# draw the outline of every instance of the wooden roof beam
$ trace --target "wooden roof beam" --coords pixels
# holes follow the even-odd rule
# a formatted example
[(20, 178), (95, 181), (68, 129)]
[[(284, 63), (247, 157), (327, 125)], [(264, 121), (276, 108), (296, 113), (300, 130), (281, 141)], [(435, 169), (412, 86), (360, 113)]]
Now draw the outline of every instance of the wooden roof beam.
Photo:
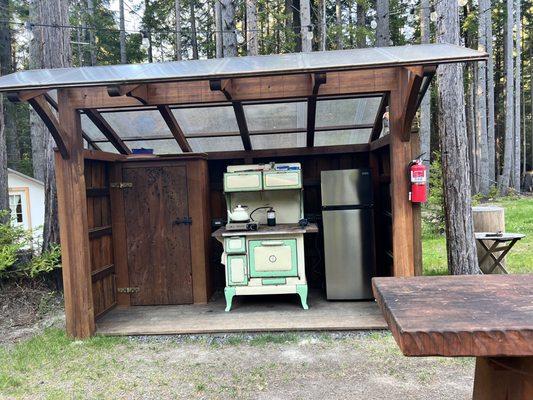
[(375, 119), (369, 141), (370, 142), (377, 140), (379, 137), (383, 128), (383, 117), (386, 111), (386, 109), (389, 104), (390, 95), (387, 91), (382, 97)]
[(124, 142), (118, 135), (115, 131), (97, 110), (89, 109), (85, 109), (84, 111), (87, 116), (93, 123), (102, 133), (121, 154), (131, 154), (130, 150)]
[(147, 84), (138, 84), (136, 85), (113, 85), (107, 86), (107, 92), (110, 97), (116, 97), (125, 96), (134, 98), (140, 101), (144, 105), (148, 104), (148, 94), (147, 96), (148, 89)]
[(418, 94), (417, 104), (416, 108), (418, 109), (427, 91), (436, 72), (436, 66), (426, 66), (423, 71), (424, 77), (425, 78), (420, 89), (419, 96)]
[(43, 94), (31, 98), (27, 100), (46, 125), (55, 141), (60, 154), (63, 159), (69, 159), (69, 154), (66, 143), (67, 141), (67, 136), (56, 117), (52, 111)]
[(404, 67), (400, 69), (399, 76), (399, 90), (403, 106), (401, 118), (403, 119), (401, 128), (400, 137), (402, 141), (406, 142), (410, 140), (411, 125), (417, 110), (418, 99), (424, 75), (424, 69), (422, 65), (418, 67)]
[(233, 100), (231, 92), (232, 80), (227, 80), (223, 81), (219, 79), (215, 80), (210, 80), (209, 83), (211, 91), (220, 91), (223, 93), (227, 100), (231, 102), (233, 107), (239, 130), (242, 140), (244, 149), (248, 151), (252, 150), (250, 136), (246, 120), (244, 109), (241, 101), (237, 101)]
[(172, 112), (168, 105), (161, 105), (157, 107), (160, 113), (177, 142), (179, 146), (183, 152), (192, 152), (192, 149), (189, 144), (184, 133), (179, 125)]
[(319, 89), (321, 85), (326, 83), (326, 73), (317, 73), (312, 75), (311, 74), (312, 86), (312, 92), (308, 99), (307, 104), (307, 147), (313, 147), (314, 145), (315, 128), (316, 122), (316, 115), (317, 97)]

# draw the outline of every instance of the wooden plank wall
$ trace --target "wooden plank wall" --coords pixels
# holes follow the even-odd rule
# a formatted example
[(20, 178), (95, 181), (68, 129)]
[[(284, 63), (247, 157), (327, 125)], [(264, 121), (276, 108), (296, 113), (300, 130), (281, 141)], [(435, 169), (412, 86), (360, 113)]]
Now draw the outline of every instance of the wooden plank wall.
[(85, 174), (87, 201), (87, 214), (89, 234), (91, 267), (94, 310), (95, 318), (107, 311), (116, 304), (115, 271), (113, 252), (112, 227), (110, 205), (108, 168), (105, 161), (85, 159)]
[[(319, 225), (319, 233), (306, 235), (305, 242), (306, 271), (308, 282), (311, 287), (322, 288), (325, 284), (323, 246), (323, 240), (321, 222), (321, 202), (320, 173), (324, 170), (332, 170), (358, 168), (369, 168), (369, 153), (351, 153), (351, 154), (317, 155), (309, 156), (261, 158), (250, 160), (209, 160), (210, 195), (211, 209), (211, 218), (226, 218), (226, 208), (223, 190), (223, 173), (228, 165), (276, 162), (300, 162), (302, 166), (304, 191), (304, 213), (311, 220), (316, 218)], [(215, 287), (224, 286), (224, 276), (223, 267), (220, 263), (222, 245), (213, 239), (211, 249), (211, 266), (215, 276), (214, 281)]]

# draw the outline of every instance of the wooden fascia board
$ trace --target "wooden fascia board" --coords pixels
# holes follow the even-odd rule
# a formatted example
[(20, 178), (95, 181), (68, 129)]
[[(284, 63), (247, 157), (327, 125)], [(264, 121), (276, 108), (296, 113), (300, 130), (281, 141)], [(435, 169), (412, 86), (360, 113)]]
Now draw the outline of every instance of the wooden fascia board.
[(88, 109), (84, 110), (86, 115), (93, 123), (111, 143), (121, 154), (131, 154), (131, 151), (118, 135), (115, 131), (97, 110)]
[(59, 152), (64, 160), (69, 158), (69, 152), (67, 146), (67, 137), (66, 133), (61, 126), (58, 120), (52, 111), (43, 94), (31, 98), (27, 100), (46, 125), (55, 141)]
[(373, 126), (371, 134), (369, 140), (371, 142), (378, 139), (383, 127), (383, 117), (386, 111), (386, 109), (389, 104), (390, 97), (390, 93), (386, 92), (382, 97), (375, 120)]
[(402, 107), (402, 122), (400, 136), (402, 141), (406, 142), (410, 140), (411, 125), (416, 113), (417, 107), (418, 97), (423, 79), (424, 75), (424, 69), (422, 65), (418, 67), (404, 67), (399, 70), (399, 93), (401, 97)]
[[(312, 84), (308, 74), (298, 74), (278, 76), (235, 78), (231, 78), (231, 88), (226, 89), (231, 92), (232, 101), (262, 101), (307, 98), (312, 94)], [(388, 92), (396, 89), (398, 84), (396, 68), (376, 68), (374, 69), (331, 72), (327, 72), (327, 82), (320, 86), (320, 96), (329, 96), (371, 94)], [(212, 91), (208, 80), (200, 81), (183, 81), (159, 83), (147, 83), (142, 85), (144, 93), (143, 98), (147, 105), (178, 105), (218, 103), (228, 101), (225, 95), (220, 91)], [(91, 108), (115, 108), (139, 106), (138, 99), (126, 96), (112, 97), (108, 95), (107, 87), (80, 87), (69, 89), (73, 107), (80, 109)], [(140, 87), (133, 90), (136, 96), (140, 95)], [(221, 80), (225, 82), (230, 80)]]
[(168, 105), (159, 105), (158, 109), (160, 113), (177, 142), (183, 152), (192, 152), (192, 149), (189, 144), (184, 133), (178, 123)]

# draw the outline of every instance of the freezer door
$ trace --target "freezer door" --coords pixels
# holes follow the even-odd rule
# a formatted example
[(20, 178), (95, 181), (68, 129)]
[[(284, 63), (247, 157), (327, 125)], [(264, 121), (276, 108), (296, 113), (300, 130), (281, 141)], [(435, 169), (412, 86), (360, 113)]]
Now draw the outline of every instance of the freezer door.
[(371, 174), (369, 169), (352, 169), (346, 170), (321, 171), (321, 183), (322, 207), (332, 206), (353, 205), (368, 205), (373, 203)]
[(373, 209), (351, 209), (345, 210), (323, 211), (323, 224), (325, 255), (326, 290), (328, 300), (341, 300), (368, 299), (372, 298), (371, 281), (374, 269), (373, 218)]

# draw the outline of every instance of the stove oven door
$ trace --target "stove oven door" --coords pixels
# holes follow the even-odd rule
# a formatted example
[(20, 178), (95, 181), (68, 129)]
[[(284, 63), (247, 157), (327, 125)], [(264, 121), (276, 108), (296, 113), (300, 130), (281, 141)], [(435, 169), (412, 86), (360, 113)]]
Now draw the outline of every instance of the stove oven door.
[(296, 239), (269, 239), (265, 240), (249, 240), (249, 268), (251, 277), (294, 277), (298, 275), (298, 263)]

